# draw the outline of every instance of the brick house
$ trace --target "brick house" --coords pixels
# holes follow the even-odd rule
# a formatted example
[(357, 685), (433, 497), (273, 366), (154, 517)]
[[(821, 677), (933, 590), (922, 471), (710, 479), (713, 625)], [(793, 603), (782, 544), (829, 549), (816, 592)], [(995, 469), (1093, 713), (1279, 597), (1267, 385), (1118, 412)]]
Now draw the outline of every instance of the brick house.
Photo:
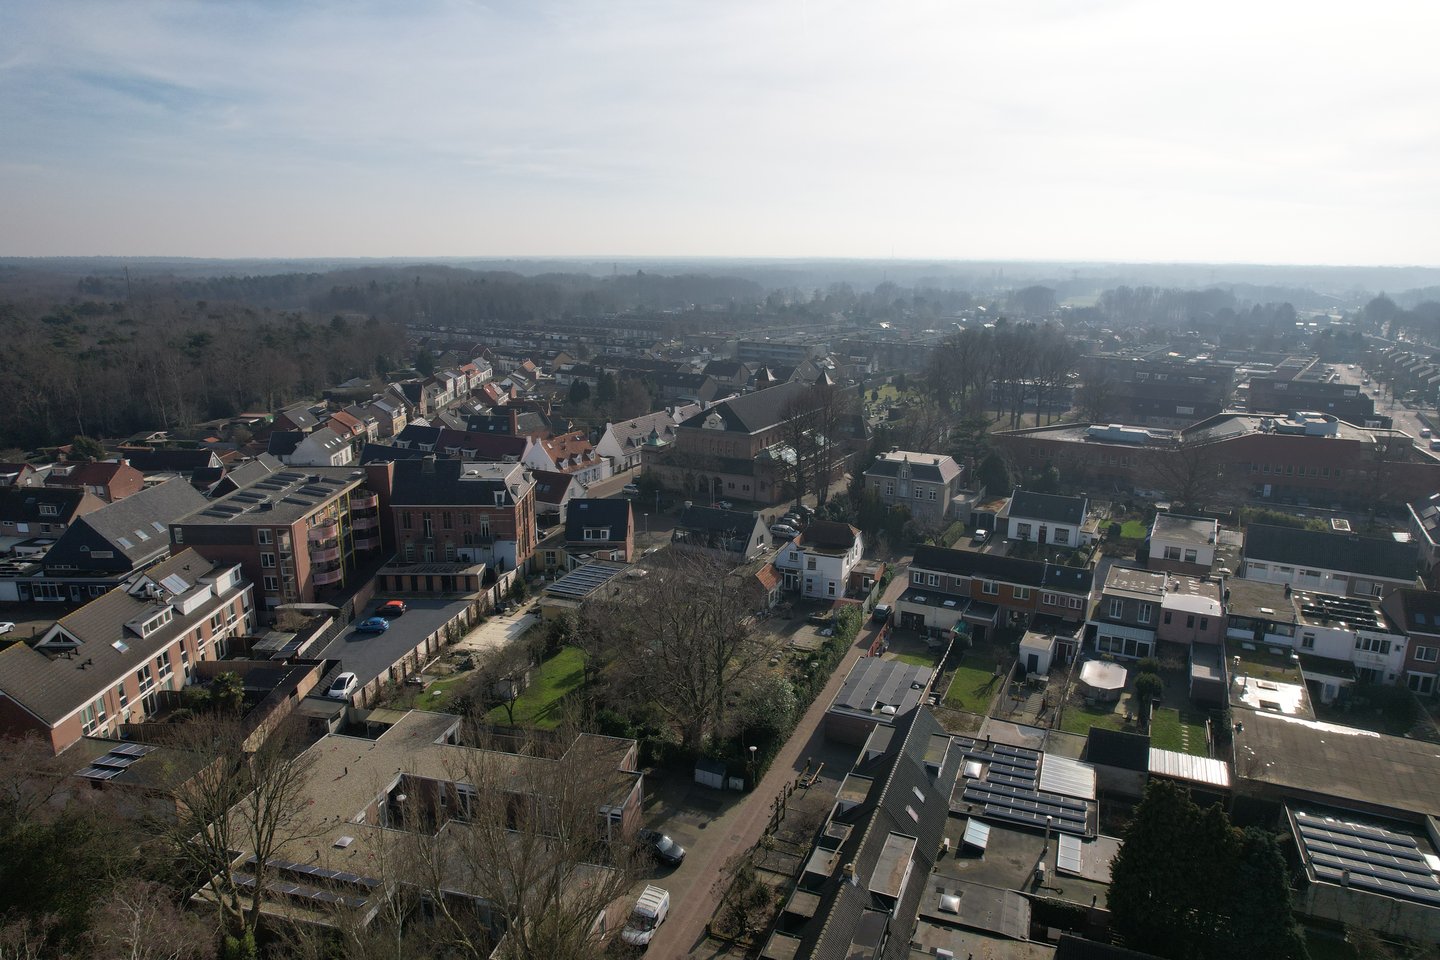
[(53, 752), (60, 753), (85, 736), (116, 736), (120, 724), (141, 722), (156, 710), (158, 692), (178, 689), (186, 683), (196, 663), (223, 658), (232, 638), (249, 635), (254, 628), (251, 587), (236, 565), (209, 562), (192, 550), (184, 550), (149, 569), (121, 589), (113, 590), (60, 619), (33, 646), (21, 643), (0, 651), (0, 731), (13, 736), (35, 733), (47, 739)]
[(1077, 626), (1086, 619), (1094, 569), (925, 545), (917, 548), (910, 567), (910, 585), (896, 602), (897, 623), (903, 628), (919, 630), (951, 630), (961, 623), (979, 639), (997, 626), (1027, 626), (1040, 616)]
[(422, 459), (367, 465), (372, 483), (379, 483), (388, 492), (382, 494), (393, 524), (397, 552), (404, 561), (488, 563), (503, 571), (529, 568), (537, 542), (535, 484), (522, 464), (472, 463), (456, 459)]
[(902, 506), (908, 509), (914, 522), (926, 529), (933, 529), (943, 525), (950, 516), (953, 501), (959, 491), (964, 471), (951, 456), (905, 451), (893, 448), (887, 452), (879, 455), (864, 473), (867, 488), (887, 507)]
[(1422, 696), (1434, 696), (1440, 689), (1437, 679), (1440, 674), (1440, 593), (1412, 588), (1394, 590), (1381, 603), (1381, 607), (1390, 621), (1405, 633), (1409, 642), (1402, 668), (1405, 685), (1413, 692)]
[(1218, 523), (1214, 520), (1176, 515), (1160, 510), (1153, 520), (1147, 541), (1147, 564), (1148, 569), (1168, 571), (1202, 577), (1209, 572), (1214, 564), (1216, 546), (1218, 539)]
[(1295, 589), (1347, 596), (1379, 598), (1398, 588), (1415, 586), (1417, 581), (1418, 552), (1416, 545), (1388, 539), (1261, 524), (1251, 524), (1246, 528), (1242, 560), (1238, 575), (1244, 578), (1288, 585)]
[(56, 487), (77, 487), (83, 489), (107, 503), (111, 503), (141, 491), (144, 487), (144, 474), (124, 461), (100, 461), (84, 463), (58, 465), (52, 469), (46, 479), (46, 485)]

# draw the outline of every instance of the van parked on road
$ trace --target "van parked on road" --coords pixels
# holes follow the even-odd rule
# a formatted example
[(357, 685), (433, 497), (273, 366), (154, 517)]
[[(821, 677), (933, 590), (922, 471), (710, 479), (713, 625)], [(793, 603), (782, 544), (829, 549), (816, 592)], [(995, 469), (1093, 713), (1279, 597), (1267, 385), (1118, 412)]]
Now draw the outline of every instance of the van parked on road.
[(642, 892), (630, 917), (622, 933), (623, 940), (628, 944), (639, 946), (645, 946), (649, 944), (659, 926), (667, 917), (670, 904), (670, 897), (667, 890), (648, 884)]

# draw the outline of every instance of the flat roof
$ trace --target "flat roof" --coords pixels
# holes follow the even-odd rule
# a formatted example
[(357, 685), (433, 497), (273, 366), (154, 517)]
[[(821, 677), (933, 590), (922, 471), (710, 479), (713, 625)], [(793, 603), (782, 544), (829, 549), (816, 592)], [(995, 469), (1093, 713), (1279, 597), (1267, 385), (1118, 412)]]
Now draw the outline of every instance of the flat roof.
[(1217, 537), (1218, 523), (1213, 520), (1177, 515), (1166, 512), (1158, 512), (1154, 520), (1152, 534), (1154, 538), (1200, 545), (1213, 545)]
[(628, 564), (597, 560), (584, 564), (545, 587), (546, 596), (577, 600), (586, 599), (627, 569)]
[(1102, 593), (1134, 596), (1144, 598), (1160, 597), (1164, 594), (1167, 580), (1165, 573), (1115, 565), (1108, 572)]
[(1225, 580), (1229, 595), (1225, 602), (1228, 616), (1270, 620), (1281, 623), (1296, 623), (1295, 612), (1282, 584), (1232, 577)]
[(1240, 726), (1234, 733), (1236, 779), (1263, 784), (1283, 794), (1327, 798), (1328, 803), (1363, 810), (1381, 809), (1410, 816), (1440, 816), (1440, 745), (1422, 740), (1394, 737), (1353, 727), (1269, 713), (1237, 709), (1234, 718)]
[(177, 523), (182, 526), (239, 524), (285, 526), (308, 516), (320, 507), (365, 482), (365, 472), (355, 467), (307, 467), (290, 468), (260, 477), (248, 486), (215, 500)]

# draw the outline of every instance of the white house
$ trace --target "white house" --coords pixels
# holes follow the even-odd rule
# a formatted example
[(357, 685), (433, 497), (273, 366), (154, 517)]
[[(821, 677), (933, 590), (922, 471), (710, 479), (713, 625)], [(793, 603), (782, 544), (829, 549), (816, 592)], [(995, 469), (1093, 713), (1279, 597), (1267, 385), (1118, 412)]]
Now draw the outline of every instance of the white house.
[(520, 461), (533, 470), (551, 471), (570, 474), (583, 486), (588, 487), (611, 476), (610, 462), (596, 451), (582, 431), (576, 431), (533, 442)]
[(1147, 568), (1202, 576), (1209, 572), (1214, 563), (1219, 524), (1213, 520), (1176, 515), (1161, 511), (1157, 513), (1150, 529)]
[(620, 473), (640, 466), (643, 452), (647, 449), (657, 450), (669, 445), (675, 438), (675, 420), (667, 409), (627, 420), (607, 424), (605, 431), (595, 448), (596, 452), (610, 462), (612, 473)]
[(1087, 532), (1085, 528), (1089, 502), (1086, 498), (1043, 494), (1016, 488), (998, 517), (1008, 523), (1005, 535), (1011, 539), (1070, 547), (1084, 546), (1093, 538), (1093, 532)]
[(295, 446), (294, 451), (287, 456), (281, 456), (281, 461), (290, 466), (346, 466), (353, 461), (353, 447), (350, 440), (329, 429), (322, 428), (307, 435)]
[(1415, 545), (1388, 539), (1251, 523), (1246, 529), (1243, 558), (1238, 575), (1244, 578), (1288, 585), (1295, 589), (1353, 597), (1382, 598), (1395, 589), (1414, 586), (1417, 579), (1418, 552)]
[(863, 553), (863, 538), (855, 527), (835, 521), (816, 521), (804, 532), (782, 547), (775, 561), (776, 568), (781, 571), (784, 589), (798, 590), (802, 596), (821, 599), (836, 599), (844, 596), (849, 575)]

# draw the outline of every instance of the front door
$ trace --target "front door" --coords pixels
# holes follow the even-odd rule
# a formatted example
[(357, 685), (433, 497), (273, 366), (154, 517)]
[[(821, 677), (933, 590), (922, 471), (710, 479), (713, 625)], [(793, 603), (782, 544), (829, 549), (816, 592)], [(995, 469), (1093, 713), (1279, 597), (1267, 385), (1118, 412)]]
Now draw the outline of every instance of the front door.
[(1038, 655), (1033, 653), (1027, 654), (1027, 673), (1035, 673), (1038, 671), (1039, 661)]
[(1039, 526), (1038, 542), (1042, 545), (1046, 544), (1048, 540), (1048, 526), (1044, 524)]

